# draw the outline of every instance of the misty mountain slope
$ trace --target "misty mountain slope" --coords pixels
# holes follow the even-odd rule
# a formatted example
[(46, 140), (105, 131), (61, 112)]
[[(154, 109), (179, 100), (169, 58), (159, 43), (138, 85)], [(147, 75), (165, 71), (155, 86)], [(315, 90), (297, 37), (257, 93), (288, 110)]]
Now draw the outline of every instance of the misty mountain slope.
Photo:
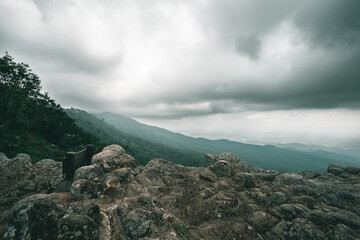
[(320, 154), (325, 155), (330, 158), (340, 158), (345, 160), (347, 156), (348, 158), (349, 156), (348, 160), (351, 161), (357, 160), (355, 161), (360, 162), (360, 149), (356, 149), (352, 148), (348, 149), (340, 149), (332, 147), (328, 147), (315, 145), (310, 145), (295, 143), (290, 143), (286, 144), (277, 144), (274, 146), (281, 148), (298, 151), (303, 151), (311, 153)]
[(123, 147), (142, 164), (146, 164), (150, 160), (154, 158), (164, 158), (181, 165), (188, 166), (204, 166), (203, 153), (175, 148), (171, 147), (128, 134), (101, 120), (90, 114), (85, 111), (71, 108), (65, 110), (68, 115), (75, 120), (76, 124), (85, 131), (98, 137), (103, 142), (109, 144), (118, 144)]
[(360, 165), (357, 159), (342, 155), (325, 152), (320, 153), (280, 148), (273, 146), (262, 146), (242, 143), (226, 140), (211, 140), (203, 138), (194, 138), (160, 128), (140, 123), (130, 118), (117, 114), (107, 112), (94, 115), (108, 123), (111, 124), (125, 133), (135, 136), (144, 138), (149, 141), (172, 147), (181, 148), (185, 150), (190, 150), (204, 153), (219, 154), (223, 152), (232, 152), (240, 156), (241, 159), (250, 165), (266, 169), (272, 169), (280, 171), (297, 172), (297, 171), (310, 170), (325, 172), (329, 164), (334, 163), (340, 164), (345, 166), (356, 165)]
[[(95, 116), (114, 126), (122, 131), (131, 135), (143, 138), (153, 142), (157, 142), (168, 146), (187, 149), (191, 149), (195, 146), (192, 145), (200, 142), (194, 141), (196, 139), (181, 134), (172, 132), (162, 128), (147, 125), (125, 116), (108, 112), (95, 114)], [(197, 151), (206, 153), (207, 147), (199, 145), (195, 148)]]

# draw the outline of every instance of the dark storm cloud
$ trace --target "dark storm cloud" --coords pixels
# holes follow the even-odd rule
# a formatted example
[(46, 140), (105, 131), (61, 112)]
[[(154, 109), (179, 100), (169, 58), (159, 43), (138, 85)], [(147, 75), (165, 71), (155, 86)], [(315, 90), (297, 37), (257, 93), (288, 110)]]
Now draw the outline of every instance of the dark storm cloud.
[(294, 72), (289, 81), (278, 85), (274, 83), (265, 84), (260, 87), (255, 84), (246, 87), (242, 86), (231, 86), (225, 89), (221, 92), (208, 90), (209, 95), (205, 94), (201, 97), (215, 100), (224, 99), (234, 99), (238, 102), (251, 103), (257, 103), (263, 105), (264, 109), (268, 108), (273, 109), (295, 109), (318, 108), (360, 108), (360, 73), (359, 69), (360, 55), (360, 51), (356, 50), (355, 52), (349, 53), (349, 56), (333, 56), (332, 61), (326, 60), (322, 63), (317, 62), (310, 65), (303, 66), (299, 70)]
[(295, 22), (298, 27), (302, 29), (312, 43), (318, 47), (332, 48), (341, 46), (346, 48), (355, 45), (359, 48), (360, 40), (360, 2), (351, 0), (319, 0), (317, 1), (309, 1), (298, 10), (295, 15)]
[[(188, 1), (85, 1), (5, 0), (0, 2), (0, 51), (7, 51), (36, 70), (45, 85), (45, 89), (63, 105), (81, 107), (93, 110), (123, 111), (130, 115), (147, 117), (170, 118), (238, 112), (246, 110), (266, 110), (328, 108), (360, 108), (360, 1), (354, 0), (303, 0), (245, 1), (235, 0), (192, 2)], [(82, 94), (85, 85), (86, 94)]]
[(237, 40), (235, 44), (236, 45), (236, 49), (240, 54), (244, 54), (248, 56), (252, 59), (257, 59), (259, 55), (259, 53), (261, 46), (261, 42), (256, 35), (253, 35), (248, 37), (242, 38)]
[[(209, 107), (209, 112), (213, 113), (220, 112), (224, 113), (246, 109), (268, 110), (291, 109), (320, 109), (341, 108), (360, 109), (360, 103), (360, 6), (360, 1), (347, 0), (343, 1), (331, 0), (322, 0), (318, 1), (308, 1), (287, 12), (279, 12), (279, 16), (292, 19), (294, 24), (301, 32), (301, 40), (308, 44), (310, 51), (323, 51), (323, 58), (312, 59), (311, 53), (299, 61), (285, 80), (278, 83), (271, 81), (265, 81), (261, 83), (254, 83), (234, 80), (231, 84), (223, 84), (222, 79), (218, 79), (218, 85), (212, 85), (191, 93), (190, 101), (207, 101), (214, 105), (224, 99), (228, 105), (218, 106), (215, 111)], [(254, 60), (258, 59), (261, 46), (261, 39), (256, 35), (248, 35), (249, 37), (236, 38), (237, 34), (230, 36), (235, 39), (236, 51)], [(273, 26), (284, 20), (273, 16), (268, 23), (266, 17), (253, 21), (257, 23), (255, 28), (260, 34), (269, 30)], [(233, 19), (226, 22), (227, 26), (236, 30), (236, 24), (242, 20), (224, 13), (224, 18)], [(181, 96), (180, 98), (189, 100), (188, 96)], [(249, 31), (245, 26), (245, 32)], [(288, 4), (293, 6), (296, 4)], [(235, 7), (232, 11), (236, 11)]]

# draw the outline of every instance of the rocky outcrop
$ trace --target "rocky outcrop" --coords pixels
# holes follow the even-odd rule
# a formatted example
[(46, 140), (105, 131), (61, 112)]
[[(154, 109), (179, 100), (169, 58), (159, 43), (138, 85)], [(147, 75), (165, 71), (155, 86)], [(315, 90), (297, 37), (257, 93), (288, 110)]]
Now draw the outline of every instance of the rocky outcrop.
[[(111, 145), (93, 157), (92, 165), (78, 168), (69, 193), (50, 193), (61, 179), (61, 164), (50, 160), (43, 160), (36, 164), (31, 164), (29, 156), (21, 154), (11, 160), (0, 154), (1, 187), (2, 214), (0, 232), (5, 239), (166, 239), (310, 239), (360, 239), (360, 168), (330, 165), (326, 174), (309, 171), (305, 171), (294, 174), (249, 167), (234, 154), (228, 153), (217, 155), (206, 154), (207, 168), (196, 168), (180, 166), (163, 159), (152, 159), (145, 167), (141, 166), (119, 146)], [(48, 172), (48, 175), (36, 177), (37, 171)]]
[(111, 171), (120, 168), (127, 167), (131, 168), (135, 168), (139, 166), (138, 162), (131, 156), (125, 153), (125, 151), (121, 146), (115, 145), (111, 145), (109, 146), (104, 148), (101, 152), (97, 154), (92, 157), (92, 164), (98, 164), (106, 171)]
[(30, 156), (26, 154), (19, 154), (12, 159), (8, 159), (4, 154), (0, 153), (0, 232), (1, 236), (4, 234), (9, 211), (16, 202), (28, 196), (38, 193), (43, 193), (47, 194), (52, 192), (63, 179), (62, 170), (62, 164), (49, 159), (45, 159), (33, 164), (31, 162)]

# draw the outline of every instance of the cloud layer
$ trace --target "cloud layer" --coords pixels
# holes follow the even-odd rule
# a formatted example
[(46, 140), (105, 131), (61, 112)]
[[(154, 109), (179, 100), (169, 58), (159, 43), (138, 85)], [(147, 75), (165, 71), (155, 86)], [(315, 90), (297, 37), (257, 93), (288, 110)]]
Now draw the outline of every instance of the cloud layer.
[(260, 111), (302, 109), (330, 109), (337, 108), (360, 109), (360, 103), (360, 15), (360, 2), (352, 0), (311, 0), (241, 1), (237, 0), (203, 1), (89, 0), (66, 0), (62, 1), (48, 0), (2, 0), (0, 4), (0, 48), (3, 53), (7, 51), (17, 59), (28, 63), (41, 77), (45, 89), (61, 104), (96, 111), (107, 111), (122, 112), (137, 117), (175, 119), (190, 116), (202, 116), (225, 113), (240, 113), (246, 111)]

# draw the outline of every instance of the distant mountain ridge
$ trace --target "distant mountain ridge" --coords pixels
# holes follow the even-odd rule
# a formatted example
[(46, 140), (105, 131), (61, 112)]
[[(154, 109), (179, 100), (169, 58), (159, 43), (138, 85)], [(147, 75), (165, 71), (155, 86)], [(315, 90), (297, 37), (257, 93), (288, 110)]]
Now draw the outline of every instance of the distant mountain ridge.
[(203, 153), (219, 154), (225, 152), (232, 152), (240, 156), (241, 160), (246, 161), (249, 165), (267, 169), (272, 169), (280, 171), (297, 172), (297, 171), (310, 170), (325, 172), (328, 165), (332, 163), (340, 164), (345, 166), (356, 165), (360, 165), (360, 159), (355, 157), (347, 156), (341, 154), (324, 151), (319, 152), (313, 151), (307, 151), (289, 148), (281, 148), (271, 145), (263, 146), (248, 144), (227, 140), (211, 140), (203, 138), (193, 138), (177, 133), (172, 132), (161, 128), (147, 125), (125, 116), (108, 112), (94, 114), (97, 118), (101, 119), (127, 134), (135, 136), (157, 143), (172, 147)]
[(295, 143), (286, 143), (282, 144), (274, 144), (276, 147), (283, 148), (300, 151), (313, 152), (330, 152), (335, 154), (339, 154), (343, 156), (348, 156), (354, 158), (356, 158), (360, 160), (360, 149), (352, 149), (354, 148), (346, 149), (340, 149), (332, 147), (328, 147), (315, 145), (311, 145)]
[(197, 167), (201, 166), (205, 166), (204, 158), (204, 154), (199, 152), (172, 147), (149, 140), (127, 133), (122, 129), (118, 129), (93, 115), (95, 114), (90, 114), (85, 111), (71, 108), (72, 109), (66, 109), (66, 113), (75, 120), (76, 124), (85, 131), (98, 137), (103, 143), (110, 144), (118, 144), (123, 147), (142, 164), (144, 165), (153, 158), (166, 158), (174, 163), (186, 166), (193, 166)]

